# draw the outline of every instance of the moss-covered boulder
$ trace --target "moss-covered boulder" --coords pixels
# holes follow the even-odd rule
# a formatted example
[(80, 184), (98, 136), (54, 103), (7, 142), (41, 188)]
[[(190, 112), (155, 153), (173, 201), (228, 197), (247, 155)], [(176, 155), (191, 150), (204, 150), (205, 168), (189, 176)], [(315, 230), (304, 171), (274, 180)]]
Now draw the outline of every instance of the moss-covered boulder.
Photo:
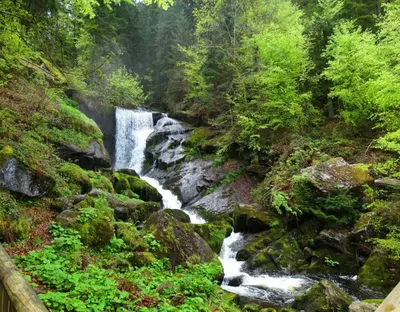
[(268, 230), (275, 224), (280, 224), (280, 219), (271, 211), (262, 211), (261, 208), (254, 206), (238, 204), (235, 208), (233, 215), (233, 226), (235, 232), (246, 232), (255, 233), (264, 231)]
[(0, 186), (8, 190), (30, 197), (40, 197), (51, 191), (55, 185), (55, 180), (46, 174), (28, 166), (16, 157), (12, 148), (7, 145), (0, 150)]
[(369, 257), (366, 262), (361, 268), (358, 274), (357, 283), (361, 286), (363, 286), (380, 293), (385, 296), (389, 294), (392, 289), (400, 282), (400, 265), (399, 261), (394, 260), (390, 258), (388, 253), (382, 250), (376, 249), (372, 253)]
[(89, 175), (92, 185), (94, 189), (99, 189), (110, 193), (114, 193), (114, 188), (112, 183), (109, 178), (104, 175), (97, 172), (95, 172), (91, 171), (90, 173), (89, 171)]
[(273, 228), (271, 230), (257, 234), (247, 243), (243, 247), (236, 255), (236, 259), (239, 261), (246, 261), (253, 257), (255, 257), (259, 254), (260, 250), (264, 250), (271, 244), (286, 234), (286, 230), (279, 228)]
[(373, 180), (366, 165), (361, 164), (349, 165), (343, 158), (337, 157), (323, 163), (303, 169), (302, 174), (306, 175), (313, 185), (321, 191), (325, 193), (330, 193), (338, 189), (344, 189), (349, 190), (357, 188), (365, 184), (373, 181)]
[(23, 214), (16, 219), (11, 222), (10, 226), (9, 231), (13, 240), (26, 239), (28, 238), (30, 230), (31, 230), (31, 222), (27, 216)]
[(215, 256), (209, 245), (188, 225), (180, 222), (164, 211), (162, 210), (152, 214), (146, 223), (146, 230), (152, 232), (156, 240), (160, 242), (161, 246), (156, 253), (157, 256), (169, 258), (173, 267), (180, 265), (187, 265), (196, 263), (209, 262), (213, 260)]
[(119, 172), (114, 172), (114, 188), (117, 193), (132, 197), (132, 193), (134, 194), (138, 194), (141, 199), (145, 201), (162, 202), (162, 195), (158, 192), (156, 188), (155, 188), (145, 181), (136, 176), (126, 174)]
[(90, 178), (87, 172), (77, 165), (72, 163), (65, 163), (59, 170), (60, 175), (66, 179), (70, 185), (70, 190), (73, 190), (75, 194), (87, 193), (92, 190), (92, 183)]
[(151, 214), (161, 209), (161, 205), (159, 203), (153, 202), (142, 202), (144, 203), (139, 203), (133, 206), (130, 210), (130, 217), (132, 222), (137, 223), (141, 223), (147, 220)]
[(352, 303), (353, 299), (337, 286), (333, 283), (327, 280), (322, 280), (316, 284), (308, 291), (304, 294), (296, 298), (293, 307), (298, 310), (303, 310), (309, 312), (320, 312), (343, 311), (348, 311), (348, 306)]
[(226, 222), (214, 222), (216, 223), (194, 224), (191, 225), (194, 231), (200, 235), (210, 246), (215, 253), (219, 253), (223, 244), (224, 239), (231, 234), (232, 228), (230, 224)]
[(281, 270), (287, 272), (298, 272), (304, 270), (308, 265), (306, 261), (305, 256), (296, 239), (298, 235), (298, 231), (291, 231), (264, 249), (258, 252), (256, 256), (249, 263), (249, 267), (252, 269), (260, 268), (265, 271), (272, 271)]
[(137, 251), (139, 252), (134, 252), (131, 262), (131, 264), (137, 267), (141, 267), (146, 265), (150, 265), (156, 261), (156, 257), (150, 252), (146, 252), (146, 251), (141, 252)]
[(117, 237), (122, 239), (127, 246), (134, 252), (146, 252), (150, 250), (150, 247), (147, 242), (142, 233), (136, 229), (132, 223), (124, 222), (115, 222), (115, 233)]
[(176, 219), (181, 222), (186, 223), (191, 223), (189, 215), (185, 213), (185, 212), (180, 209), (164, 209), (164, 211), (168, 213)]

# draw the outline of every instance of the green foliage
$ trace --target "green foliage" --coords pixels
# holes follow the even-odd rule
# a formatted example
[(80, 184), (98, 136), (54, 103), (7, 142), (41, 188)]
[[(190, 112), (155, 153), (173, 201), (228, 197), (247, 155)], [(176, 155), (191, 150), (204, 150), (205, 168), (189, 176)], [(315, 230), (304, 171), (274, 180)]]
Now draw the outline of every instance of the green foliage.
[(134, 76), (129, 73), (125, 67), (118, 69), (110, 75), (107, 80), (107, 86), (105, 90), (105, 95), (107, 100), (111, 105), (132, 108), (136, 107), (143, 106), (144, 102), (146, 98), (139, 80), (138, 75)]
[(400, 260), (400, 228), (396, 228), (391, 232), (384, 238), (378, 238), (371, 240), (378, 246), (388, 252), (389, 252), (390, 259), (391, 258), (395, 260)]
[(329, 257), (325, 257), (324, 260), (324, 262), (328, 265), (333, 267), (340, 264), (338, 263), (340, 262), (330, 259)]

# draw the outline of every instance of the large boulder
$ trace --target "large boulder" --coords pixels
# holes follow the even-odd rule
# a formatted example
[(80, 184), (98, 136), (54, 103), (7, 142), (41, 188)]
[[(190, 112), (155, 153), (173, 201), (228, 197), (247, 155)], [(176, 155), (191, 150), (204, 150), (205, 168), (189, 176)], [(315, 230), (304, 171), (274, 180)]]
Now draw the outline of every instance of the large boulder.
[(0, 187), (16, 192), (29, 197), (40, 197), (52, 190), (55, 185), (55, 181), (50, 177), (32, 169), (19, 160), (13, 155), (13, 151), (11, 147), (7, 146), (0, 151)]
[(92, 170), (99, 168), (107, 168), (111, 167), (110, 157), (108, 153), (103, 144), (93, 140), (86, 149), (72, 144), (62, 144), (59, 148), (59, 154), (62, 159), (67, 160), (71, 160), (77, 163), (81, 167), (85, 169)]
[(280, 225), (280, 220), (274, 213), (270, 211), (266, 211), (256, 206), (238, 204), (236, 207), (233, 214), (233, 219), (234, 221), (233, 226), (235, 232), (246, 232), (255, 233), (265, 231), (270, 229), (272, 225), (276, 224)]
[(373, 181), (368, 169), (365, 165), (360, 164), (350, 165), (341, 157), (330, 159), (329, 161), (303, 169), (301, 172), (306, 175), (313, 185), (321, 191), (325, 193), (331, 193), (338, 189), (342, 189), (351, 190), (357, 188), (366, 183)]
[(215, 253), (219, 253), (223, 244), (224, 239), (231, 234), (232, 228), (230, 224), (226, 222), (214, 222), (216, 223), (192, 224), (191, 225), (193, 230), (201, 236), (210, 246)]
[(73, 192), (79, 194), (84, 193), (89, 193), (92, 189), (92, 183), (87, 172), (77, 165), (72, 163), (66, 163), (60, 168), (59, 172), (68, 182)]
[(288, 233), (268, 246), (268, 247), (261, 250), (257, 253), (256, 257), (249, 262), (249, 266), (251, 269), (255, 269), (259, 268), (268, 272), (279, 270), (289, 273), (299, 272), (305, 269), (308, 265), (305, 259), (305, 256), (299, 245), (297, 239), (300, 233), (296, 230), (293, 230)]
[(168, 213), (172, 216), (177, 220), (184, 223), (190, 223), (190, 216), (182, 210), (180, 209), (171, 209), (167, 208), (169, 209), (164, 209), (164, 211)]
[(327, 280), (322, 280), (316, 284), (308, 291), (304, 294), (296, 298), (293, 307), (298, 310), (303, 310), (309, 312), (319, 312), (342, 311), (348, 311), (348, 306), (352, 303), (353, 299), (337, 286), (333, 283)]
[(178, 221), (165, 211), (162, 210), (152, 214), (146, 223), (147, 230), (152, 232), (156, 240), (160, 242), (161, 246), (157, 252), (159, 256), (165, 257), (169, 258), (173, 267), (180, 265), (187, 265), (195, 263), (210, 262), (214, 259), (215, 255), (210, 247), (197, 233), (193, 231), (189, 225), (182, 223)]
[(137, 194), (142, 200), (146, 201), (161, 202), (162, 200), (162, 196), (157, 190), (157, 189), (152, 186), (147, 182), (141, 179), (138, 176), (126, 174), (121, 172), (114, 172), (114, 186), (115, 192), (121, 194), (125, 195), (129, 197), (136, 197), (133, 195)]
[(392, 290), (400, 281), (400, 265), (399, 261), (394, 260), (390, 258), (388, 253), (382, 250), (376, 249), (371, 254), (364, 265), (361, 268), (358, 274), (357, 281), (358, 284), (363, 287), (367, 287), (369, 289), (379, 293), (383, 296), (388, 295)]

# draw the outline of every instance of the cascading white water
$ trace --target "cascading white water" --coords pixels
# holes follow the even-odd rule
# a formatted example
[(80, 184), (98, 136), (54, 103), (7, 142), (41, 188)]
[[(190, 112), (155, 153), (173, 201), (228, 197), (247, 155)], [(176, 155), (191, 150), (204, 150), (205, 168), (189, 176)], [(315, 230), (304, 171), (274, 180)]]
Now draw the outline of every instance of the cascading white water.
[[(125, 168), (134, 169), (140, 175), (142, 172), (145, 155), (146, 141), (149, 136), (154, 130), (152, 113), (150, 112), (129, 110), (121, 108), (116, 108), (116, 153), (115, 170)], [(177, 196), (170, 191), (163, 188), (159, 181), (153, 178), (145, 176), (141, 176), (141, 178), (157, 189), (162, 196), (163, 208), (181, 209), (182, 205)], [(173, 125), (175, 133), (181, 133), (183, 127), (176, 121), (165, 116), (157, 122), (157, 127)], [(185, 211), (189, 216), (192, 223), (205, 223), (205, 220), (191, 212)]]
[(144, 152), (146, 145), (146, 139), (154, 129), (152, 113), (143, 111), (136, 111), (120, 108), (116, 108), (116, 154), (115, 169), (130, 168), (135, 170), (139, 174), (141, 174), (145, 155)]
[[(237, 261), (235, 257), (243, 239), (243, 234), (232, 232), (230, 236), (225, 239), (221, 250), (219, 259), (223, 265), (224, 271), (224, 280), (221, 287), (228, 291), (242, 296), (255, 298), (266, 301), (277, 301), (283, 304), (291, 301), (298, 295), (310, 287), (313, 283), (313, 281), (305, 277), (283, 276), (271, 276), (267, 274), (257, 275), (251, 275), (243, 271), (244, 261)], [(229, 281), (237, 277), (242, 283), (238, 286), (229, 286)]]

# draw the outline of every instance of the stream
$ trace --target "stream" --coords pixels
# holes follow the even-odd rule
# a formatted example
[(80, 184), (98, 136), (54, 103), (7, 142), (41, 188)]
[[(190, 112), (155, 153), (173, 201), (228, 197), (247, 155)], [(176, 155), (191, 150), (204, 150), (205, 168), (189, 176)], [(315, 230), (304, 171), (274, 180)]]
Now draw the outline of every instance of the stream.
[[(230, 236), (225, 239), (219, 255), (220, 260), (223, 266), (225, 275), (221, 287), (226, 290), (243, 297), (262, 302), (280, 306), (289, 304), (294, 301), (295, 297), (305, 292), (321, 278), (312, 278), (304, 275), (260, 274), (246, 272), (245, 263), (236, 260), (236, 254), (246, 242), (244, 234), (232, 232)], [(131, 110), (116, 108), (116, 153), (115, 170), (126, 168), (133, 169), (139, 174), (141, 178), (157, 189), (162, 196), (163, 208), (181, 209), (189, 215), (192, 223), (205, 223), (205, 220), (192, 211), (185, 210), (177, 196), (169, 190), (164, 188), (156, 178), (157, 174), (151, 174), (160, 169), (153, 168), (148, 174), (143, 174), (143, 166), (145, 159), (146, 140), (154, 130), (164, 127), (170, 127), (171, 133), (178, 135), (183, 132), (183, 128), (178, 121), (169, 118), (164, 114), (154, 127), (152, 112)], [(236, 280), (236, 286), (232, 286), (232, 280)], [(337, 284), (344, 286), (336, 280)], [(345, 276), (343, 280), (349, 280)], [(184, 149), (180, 144), (179, 148)], [(168, 140), (173, 139), (168, 136)]]

